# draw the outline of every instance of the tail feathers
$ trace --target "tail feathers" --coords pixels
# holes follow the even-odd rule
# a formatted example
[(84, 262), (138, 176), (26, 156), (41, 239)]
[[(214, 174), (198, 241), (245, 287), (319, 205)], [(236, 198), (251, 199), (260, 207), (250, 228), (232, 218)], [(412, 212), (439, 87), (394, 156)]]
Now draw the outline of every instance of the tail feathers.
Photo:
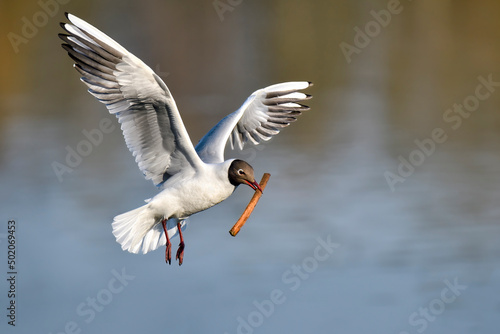
[[(122, 249), (137, 254), (142, 250), (143, 254), (156, 249), (161, 246), (166, 244), (166, 239), (160, 219), (155, 216), (148, 207), (148, 204), (138, 208), (122, 214), (115, 217), (112, 226), (114, 235), (117, 241), (121, 246)], [(178, 220), (172, 219), (167, 222), (167, 230), (170, 239), (178, 233), (176, 224)], [(181, 230), (185, 229), (187, 222), (184, 220), (181, 221)]]

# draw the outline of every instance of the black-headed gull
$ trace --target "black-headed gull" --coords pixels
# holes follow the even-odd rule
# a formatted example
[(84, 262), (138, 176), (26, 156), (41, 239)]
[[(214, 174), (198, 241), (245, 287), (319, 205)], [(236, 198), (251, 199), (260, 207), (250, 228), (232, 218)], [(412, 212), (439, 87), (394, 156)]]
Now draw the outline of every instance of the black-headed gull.
[(230, 196), (239, 184), (247, 184), (255, 190), (261, 190), (254, 177), (254, 170), (248, 163), (238, 159), (224, 160), (224, 149), (229, 139), (232, 149), (236, 143), (241, 150), (247, 141), (255, 145), (272, 138), (297, 118), (308, 107), (299, 103), (312, 97), (299, 91), (309, 87), (312, 83), (305, 81), (280, 83), (255, 91), (238, 110), (225, 117), (202, 138), (194, 148), (185, 128), (174, 99), (163, 81), (153, 70), (111, 38), (85, 21), (67, 12), (66, 17), (72, 23), (60, 23), (68, 34), (58, 34), (64, 42), (63, 47), (75, 62), (74, 67), (82, 75), (81, 80), (89, 87), (88, 91), (107, 106), (109, 112), (118, 118), (127, 146), (147, 179), (151, 180), (162, 190), (144, 205), (115, 217), (112, 226), (114, 236), (123, 249), (133, 253), (146, 253), (166, 244), (165, 260), (171, 264), (171, 238), (178, 233), (181, 239), (176, 257), (182, 265), (184, 246), (182, 232), (189, 216), (218, 204)]

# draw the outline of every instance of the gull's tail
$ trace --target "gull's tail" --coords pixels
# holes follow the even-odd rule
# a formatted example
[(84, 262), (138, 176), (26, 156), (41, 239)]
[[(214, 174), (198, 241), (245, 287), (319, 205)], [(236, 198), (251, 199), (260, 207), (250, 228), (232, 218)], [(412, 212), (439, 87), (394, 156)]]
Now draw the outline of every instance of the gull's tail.
[[(122, 249), (136, 254), (142, 251), (143, 254), (156, 249), (161, 246), (166, 244), (166, 239), (161, 222), (162, 219), (155, 216), (147, 204), (138, 208), (119, 215), (114, 218), (112, 225), (114, 235), (117, 241), (121, 246)], [(169, 238), (177, 234), (177, 220), (173, 219), (168, 221), (167, 225)], [(181, 223), (181, 229), (184, 230), (187, 222), (184, 219)]]

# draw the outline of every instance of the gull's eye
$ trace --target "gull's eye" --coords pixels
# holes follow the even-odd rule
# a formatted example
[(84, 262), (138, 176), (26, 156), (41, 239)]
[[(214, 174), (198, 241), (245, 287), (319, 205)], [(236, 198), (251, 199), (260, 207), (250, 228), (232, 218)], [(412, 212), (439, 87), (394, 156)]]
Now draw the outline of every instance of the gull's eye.
[(236, 172), (240, 175), (244, 175), (246, 173), (241, 169), (240, 169)]

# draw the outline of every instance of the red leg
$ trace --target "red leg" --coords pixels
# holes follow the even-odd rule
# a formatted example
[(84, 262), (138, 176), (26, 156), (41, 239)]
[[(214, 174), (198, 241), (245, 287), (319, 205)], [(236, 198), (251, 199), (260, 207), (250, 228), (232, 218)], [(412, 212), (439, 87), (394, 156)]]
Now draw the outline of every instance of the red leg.
[(162, 222), (163, 228), (166, 238), (166, 246), (165, 259), (166, 263), (171, 264), (171, 243), (169, 239), (168, 233), (166, 225), (166, 220), (165, 218)]
[(179, 221), (177, 224), (177, 226), (180, 239), (179, 247), (177, 251), (176, 258), (177, 259), (179, 260), (179, 264), (180, 266), (183, 262), (184, 247), (185, 247), (184, 241), (181, 229), (181, 225)]

